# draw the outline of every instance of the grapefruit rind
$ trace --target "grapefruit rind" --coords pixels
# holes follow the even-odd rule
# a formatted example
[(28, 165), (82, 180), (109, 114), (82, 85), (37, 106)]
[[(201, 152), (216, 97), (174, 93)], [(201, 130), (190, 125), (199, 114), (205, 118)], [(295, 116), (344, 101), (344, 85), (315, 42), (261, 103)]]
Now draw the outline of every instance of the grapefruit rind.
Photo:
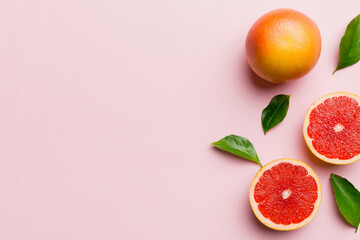
[(285, 8), (281, 8), (269, 12), (260, 17), (252, 26), (249, 30), (245, 41), (247, 60), (252, 70), (260, 77), (268, 81), (276, 84), (288, 82), (302, 77), (310, 72), (315, 66), (321, 54), (321, 36), (320, 31), (316, 23), (306, 15), (296, 10)]
[(319, 154), (313, 146), (312, 141), (312, 139), (308, 136), (307, 129), (309, 125), (309, 117), (312, 110), (329, 98), (342, 96), (346, 96), (354, 99), (358, 102), (360, 107), (360, 97), (355, 94), (348, 92), (333, 92), (335, 93), (330, 93), (323, 96), (316, 100), (309, 108), (305, 116), (304, 122), (303, 125), (303, 133), (305, 141), (308, 147), (313, 154), (320, 159), (326, 162), (333, 164), (340, 165), (344, 165), (352, 163), (357, 161), (360, 160), (360, 154), (357, 155), (350, 159), (346, 160), (342, 160), (337, 158), (333, 159), (327, 157), (323, 155)]
[[(298, 229), (306, 225), (313, 219), (317, 212), (319, 208), (321, 202), (322, 196), (322, 191), (321, 184), (319, 179), (315, 173), (308, 165), (301, 161), (293, 159), (287, 158), (282, 158), (273, 161), (269, 163), (262, 167), (256, 175), (251, 184), (249, 192), (249, 198), (252, 209), (254, 213), (258, 220), (268, 227), (275, 230), (284, 231), (288, 231)], [(299, 223), (286, 225), (281, 224), (277, 224), (273, 222), (269, 219), (265, 218), (259, 210), (258, 208), (258, 204), (255, 200), (254, 196), (254, 192), (255, 186), (264, 172), (269, 169), (278, 164), (283, 162), (290, 163), (294, 165), (298, 165), (303, 167), (307, 170), (309, 175), (313, 177), (318, 187), (318, 197), (314, 205), (314, 209), (310, 216)]]

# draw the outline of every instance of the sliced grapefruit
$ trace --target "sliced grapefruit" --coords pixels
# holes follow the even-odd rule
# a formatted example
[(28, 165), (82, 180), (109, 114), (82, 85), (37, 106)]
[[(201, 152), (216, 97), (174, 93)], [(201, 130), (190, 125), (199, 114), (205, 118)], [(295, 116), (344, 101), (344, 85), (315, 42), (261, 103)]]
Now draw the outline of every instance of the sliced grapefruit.
[(303, 131), (304, 137), (307, 144), (312, 153), (322, 160), (334, 164), (340, 164), (340, 165), (352, 163), (360, 159), (360, 97), (352, 93), (346, 92), (337, 92), (335, 93), (328, 94), (320, 98), (312, 104), (306, 114), (304, 122)]
[(272, 229), (284, 231), (297, 229), (309, 223), (317, 213), (322, 197), (321, 185), (319, 179), (311, 168), (303, 162), (292, 159), (284, 158), (273, 161), (261, 168), (252, 182), (249, 193), (250, 203), (256, 217), (265, 225)]

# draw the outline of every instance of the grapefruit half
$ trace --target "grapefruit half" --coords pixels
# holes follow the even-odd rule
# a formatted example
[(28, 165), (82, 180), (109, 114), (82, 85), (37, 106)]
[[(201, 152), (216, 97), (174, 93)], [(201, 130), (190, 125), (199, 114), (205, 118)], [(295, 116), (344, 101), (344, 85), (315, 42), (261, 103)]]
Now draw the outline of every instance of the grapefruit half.
[(346, 92), (334, 92), (326, 95), (318, 99), (311, 105), (306, 114), (303, 127), (303, 132), (306, 143), (313, 154), (323, 161), (340, 165), (352, 163), (360, 159), (360, 97), (352, 93)]
[(271, 162), (261, 168), (255, 177), (250, 187), (249, 196), (251, 206), (256, 217), (265, 225), (273, 229), (282, 231), (293, 230), (302, 227), (311, 221), (316, 214), (320, 205), (322, 194), (320, 181), (314, 172), (309, 166), (302, 162), (297, 160), (287, 158), (283, 158)]

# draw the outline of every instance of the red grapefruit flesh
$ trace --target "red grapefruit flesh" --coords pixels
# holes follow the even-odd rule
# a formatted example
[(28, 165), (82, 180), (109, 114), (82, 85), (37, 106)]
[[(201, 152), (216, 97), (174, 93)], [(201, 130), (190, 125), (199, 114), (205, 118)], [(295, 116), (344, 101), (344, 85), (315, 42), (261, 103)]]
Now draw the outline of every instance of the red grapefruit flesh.
[(335, 164), (348, 164), (356, 161), (360, 159), (360, 107), (359, 105), (360, 99), (356, 94), (345, 92), (337, 92), (323, 96), (311, 105), (305, 117), (303, 133), (306, 142), (310, 150), (319, 158), (324, 161)]
[(320, 205), (322, 195), (320, 182), (317, 176), (309, 166), (300, 161), (292, 159), (278, 159), (264, 166), (255, 177), (250, 188), (250, 200), (251, 206), (257, 218), (265, 225), (273, 229), (285, 231), (297, 229), (305, 225), (313, 219)]

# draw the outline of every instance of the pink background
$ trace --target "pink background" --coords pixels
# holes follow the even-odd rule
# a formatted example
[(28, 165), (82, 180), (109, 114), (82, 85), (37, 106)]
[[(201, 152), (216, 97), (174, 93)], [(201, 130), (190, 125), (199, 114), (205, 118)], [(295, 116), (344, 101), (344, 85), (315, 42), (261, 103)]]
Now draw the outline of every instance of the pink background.
[[(360, 95), (360, 63), (331, 75), (337, 63), (338, 45), (349, 21), (359, 13), (359, 0), (326, 1), (302, 0), (252, 1), (226, 0), (127, 0), (1, 0), (0, 6), (0, 240), (56, 240), (73, 239), (80, 240), (105, 239), (138, 240), (142, 239), (171, 240), (194, 239), (198, 240), (279, 239), (356, 239), (360, 238), (338, 213), (329, 179), (330, 172), (336, 173), (348, 178), (355, 186), (360, 187), (360, 162), (346, 166), (336, 166), (323, 163), (312, 155), (305, 145), (302, 134), (302, 124), (306, 110), (313, 101), (324, 94), (336, 91), (351, 91)], [(248, 199), (248, 188), (260, 166), (215, 149), (208, 144), (229, 134), (243, 135), (252, 141), (263, 164), (283, 156), (298, 159), (309, 164), (319, 176), (323, 187), (323, 200), (318, 214), (310, 224), (301, 229), (290, 232), (278, 232), (265, 227), (253, 216)], [(312, 72), (298, 81), (282, 85), (270, 85), (252, 74), (246, 61), (244, 43), (247, 32), (254, 21), (264, 13), (280, 7), (294, 8), (310, 16), (321, 29), (323, 47), (319, 62)], [(292, 95), (287, 119), (264, 136), (261, 128), (260, 113), (273, 96), (280, 93)]]

